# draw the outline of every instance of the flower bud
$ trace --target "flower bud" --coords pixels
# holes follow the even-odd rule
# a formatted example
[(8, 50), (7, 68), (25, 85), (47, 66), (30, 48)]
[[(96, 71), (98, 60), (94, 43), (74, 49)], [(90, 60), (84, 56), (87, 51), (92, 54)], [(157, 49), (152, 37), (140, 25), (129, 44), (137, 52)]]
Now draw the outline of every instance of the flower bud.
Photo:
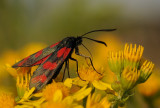
[[(29, 68), (24, 68), (22, 69), (23, 70), (19, 69), (17, 70), (18, 72), (16, 82), (17, 91), (18, 97), (19, 99), (23, 97), (25, 93), (25, 91), (29, 89), (29, 82), (31, 77), (31, 73), (27, 72), (31, 69)], [(22, 71), (20, 73), (20, 70)]]
[(135, 68), (132, 69), (131, 67), (126, 67), (123, 71), (121, 75), (121, 81), (120, 79), (122, 86), (123, 90), (126, 91), (132, 89), (136, 84), (136, 83), (139, 78), (140, 74), (140, 72)]
[(154, 64), (151, 62), (147, 62), (147, 59), (143, 64), (140, 69), (140, 74), (139, 83), (143, 83), (149, 78), (152, 73), (153, 67), (154, 69)]
[(120, 91), (122, 87), (121, 88), (121, 83), (118, 81), (116, 81), (111, 84), (112, 89), (116, 91), (116, 92)]
[(113, 52), (109, 52), (109, 54), (108, 63), (111, 70), (113, 72), (119, 77), (123, 69), (123, 52), (121, 51), (114, 53)]
[(113, 101), (117, 100), (117, 96), (116, 96), (113, 94), (106, 94), (107, 98), (107, 99), (109, 102), (113, 102)]
[(139, 46), (137, 49), (136, 44), (135, 44), (133, 49), (132, 44), (130, 44), (130, 46), (127, 44), (125, 44), (124, 52), (124, 56), (125, 60), (124, 61), (124, 67), (130, 66), (130, 67), (134, 68), (134, 67), (138, 68), (140, 59), (141, 59), (143, 53), (144, 47), (140, 45)]

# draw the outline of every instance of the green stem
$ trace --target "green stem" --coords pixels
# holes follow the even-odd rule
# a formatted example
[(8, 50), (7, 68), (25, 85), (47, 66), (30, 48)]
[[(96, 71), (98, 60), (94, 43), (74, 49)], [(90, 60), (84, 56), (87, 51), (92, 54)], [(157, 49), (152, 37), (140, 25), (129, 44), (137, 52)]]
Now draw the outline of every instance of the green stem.
[(111, 106), (111, 108), (118, 108), (119, 102), (121, 102), (122, 99), (124, 95), (124, 92), (122, 91), (121, 90), (118, 94), (118, 100), (114, 102)]
[(118, 108), (118, 102), (116, 102), (112, 104), (110, 108)]

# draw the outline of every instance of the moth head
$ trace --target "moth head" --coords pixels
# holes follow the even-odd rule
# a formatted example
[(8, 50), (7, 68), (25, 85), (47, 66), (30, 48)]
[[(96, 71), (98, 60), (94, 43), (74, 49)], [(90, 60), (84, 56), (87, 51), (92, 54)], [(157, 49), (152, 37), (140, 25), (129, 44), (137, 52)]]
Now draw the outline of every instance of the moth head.
[(79, 35), (76, 39), (76, 44), (77, 46), (82, 44), (82, 37), (79, 37)]

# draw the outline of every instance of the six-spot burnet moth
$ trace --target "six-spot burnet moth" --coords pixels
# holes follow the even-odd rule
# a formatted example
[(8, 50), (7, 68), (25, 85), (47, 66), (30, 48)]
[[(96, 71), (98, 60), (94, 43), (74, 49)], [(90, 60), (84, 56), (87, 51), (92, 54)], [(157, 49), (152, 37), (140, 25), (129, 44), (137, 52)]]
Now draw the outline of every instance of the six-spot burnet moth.
[[(34, 91), (38, 91), (39, 90), (47, 84), (58, 75), (64, 63), (65, 63), (64, 73), (67, 68), (69, 74), (69, 59), (75, 61), (77, 65), (77, 73), (79, 77), (80, 77), (78, 73), (78, 61), (70, 56), (72, 55), (72, 54), (75, 49), (75, 54), (76, 54), (85, 58), (88, 58), (90, 61), (91, 65), (95, 71), (96, 71), (93, 65), (92, 60), (91, 58), (81, 54), (79, 52), (78, 46), (81, 45), (85, 47), (88, 50), (82, 43), (82, 40), (83, 38), (88, 39), (94, 41), (98, 43), (104, 44), (106, 47), (107, 45), (105, 42), (93, 39), (87, 37), (83, 37), (86, 35), (93, 32), (108, 31), (113, 31), (117, 29), (103, 29), (101, 30), (94, 30), (86, 33), (80, 36), (76, 37), (67, 37), (63, 39), (63, 40), (52, 45), (37, 52), (23, 59), (17, 63), (12, 66), (13, 68), (22, 67), (31, 67), (37, 65), (39, 65), (39, 67), (34, 71), (30, 81), (29, 88), (35, 87), (37, 89)], [(63, 76), (64, 79), (64, 74)]]

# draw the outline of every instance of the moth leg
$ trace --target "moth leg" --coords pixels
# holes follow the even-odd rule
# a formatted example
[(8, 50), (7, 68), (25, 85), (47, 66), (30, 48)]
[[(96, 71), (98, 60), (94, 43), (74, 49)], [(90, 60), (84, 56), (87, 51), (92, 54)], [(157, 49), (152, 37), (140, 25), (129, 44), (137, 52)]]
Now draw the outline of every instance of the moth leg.
[(90, 61), (91, 65), (96, 72), (101, 75), (103, 75), (97, 71), (94, 66), (91, 58), (87, 56), (81, 54), (80, 55), (79, 50), (77, 46), (75, 49), (75, 54), (83, 57), (86, 59), (88, 58)]
[(65, 76), (65, 72), (67, 67), (67, 62), (65, 62), (65, 65), (63, 74), (62, 83), (63, 81)]
[(69, 61), (68, 59), (67, 64), (68, 76), (70, 79), (69, 67)]
[(75, 61), (77, 66), (77, 72), (78, 76), (81, 80), (86, 81), (84, 80), (80, 77), (80, 76), (78, 72), (78, 61), (75, 59), (71, 57), (70, 56), (70, 60)]

